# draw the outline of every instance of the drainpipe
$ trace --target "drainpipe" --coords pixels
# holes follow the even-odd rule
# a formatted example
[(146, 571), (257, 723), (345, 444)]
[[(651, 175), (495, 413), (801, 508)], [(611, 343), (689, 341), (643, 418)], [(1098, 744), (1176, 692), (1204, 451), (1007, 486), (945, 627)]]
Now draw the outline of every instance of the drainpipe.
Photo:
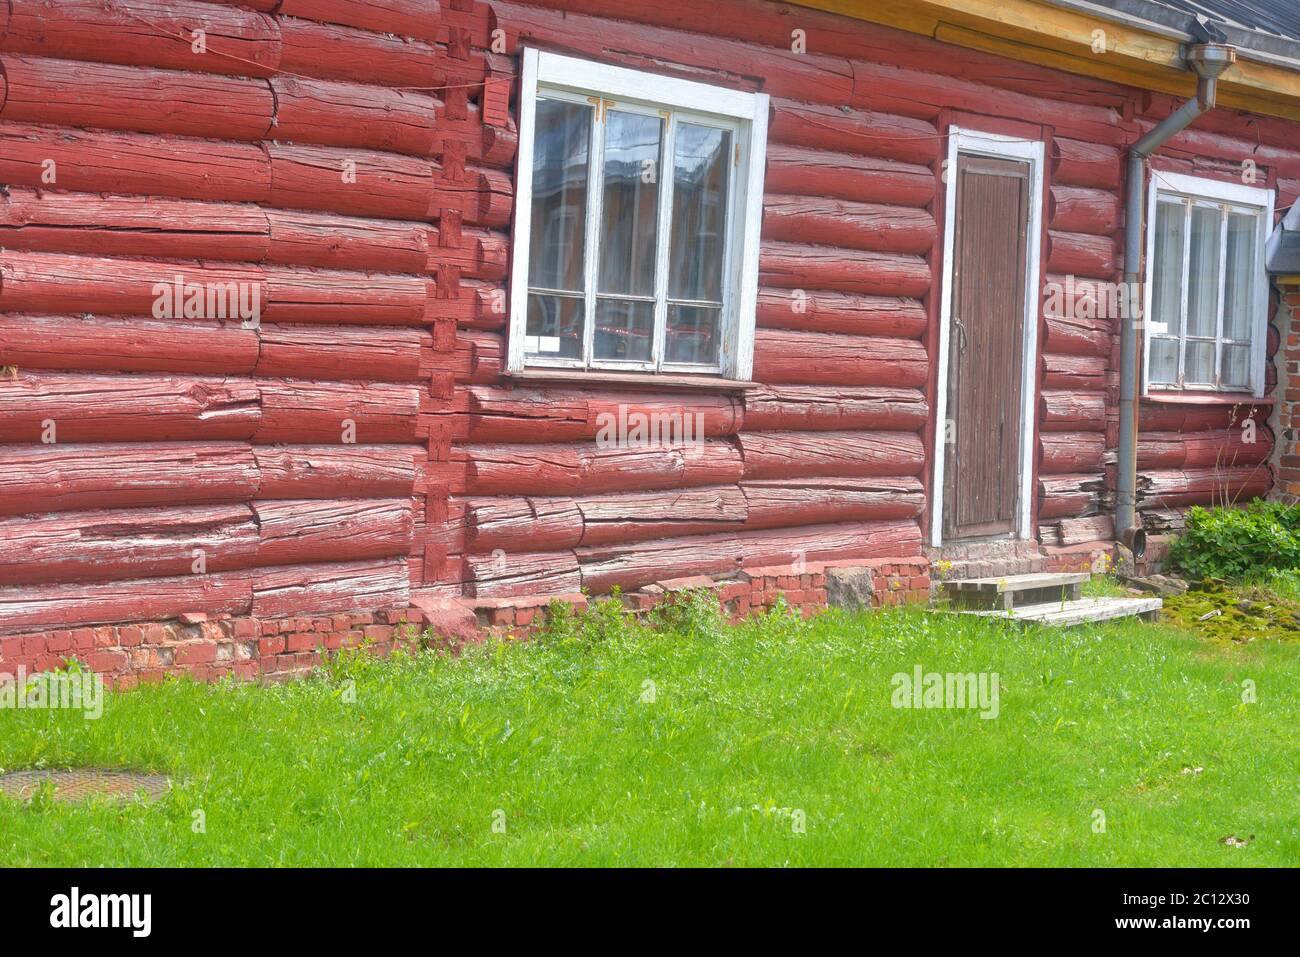
[[(1147, 206), (1145, 188), (1146, 160), (1164, 143), (1214, 107), (1218, 78), (1236, 59), (1236, 48), (1211, 42), (1189, 46), (1184, 59), (1198, 77), (1196, 95), (1146, 134), (1129, 150), (1126, 183), (1125, 254), (1125, 281), (1128, 292), (1140, 288), (1145, 213)], [(1117, 476), (1116, 537), (1138, 559), (1145, 553), (1145, 533), (1136, 517), (1136, 450), (1138, 426), (1138, 386), (1141, 366), (1138, 329), (1131, 315), (1123, 324), (1121, 338), (1119, 443)]]

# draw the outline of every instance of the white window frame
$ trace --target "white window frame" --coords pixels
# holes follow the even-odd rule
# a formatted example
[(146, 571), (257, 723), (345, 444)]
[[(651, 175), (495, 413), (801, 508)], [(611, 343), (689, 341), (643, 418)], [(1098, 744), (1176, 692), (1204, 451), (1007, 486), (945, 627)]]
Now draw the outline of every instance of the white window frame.
[[(1268, 189), (1180, 174), (1152, 170), (1147, 200), (1146, 266), (1144, 274), (1143, 317), (1152, 317), (1154, 279), (1156, 227), (1159, 197), (1163, 195), (1208, 202), (1241, 212), (1258, 214), (1258, 226), (1251, 329), (1251, 363), (1250, 382), (1244, 391), (1256, 397), (1264, 396), (1269, 296), (1268, 278), (1265, 267), (1266, 244), (1273, 228), (1274, 192)], [(1211, 384), (1152, 383), (1150, 376), (1151, 339), (1164, 324), (1144, 322), (1143, 394), (1179, 393), (1242, 394), (1242, 387)], [(1223, 298), (1226, 285), (1226, 233), (1228, 217), (1225, 213), (1220, 240), (1220, 283), (1216, 341), (1216, 380), (1222, 353), (1223, 327)], [(1183, 344), (1180, 348), (1180, 376), (1186, 345), (1185, 331), (1189, 289), (1182, 288)], [(1190, 255), (1190, 225), (1185, 238), (1184, 258)]]
[[(769, 101), (765, 93), (748, 93), (527, 48), (522, 53), (520, 112), (512, 245), (507, 373), (520, 373), (528, 369), (568, 369), (590, 373), (593, 379), (608, 371), (643, 372), (648, 376), (690, 373), (751, 380)], [(529, 247), (531, 231), (533, 151), (538, 94), (587, 103), (590, 96), (612, 101), (618, 108), (641, 112), (683, 114), (732, 131), (737, 156), (730, 166), (728, 228), (724, 264), (718, 364), (709, 366), (662, 362), (666, 293), (661, 290), (656, 310), (656, 340), (650, 362), (593, 359), (595, 258), (592, 254), (599, 222), (601, 195), (598, 181), (600, 142), (590, 143), (586, 241), (585, 359), (527, 355), (525, 339), (527, 322)], [(656, 252), (666, 269), (668, 239), (662, 214)], [(671, 209), (672, 176), (661, 177), (664, 208)], [(670, 160), (672, 120), (665, 129), (664, 154)]]

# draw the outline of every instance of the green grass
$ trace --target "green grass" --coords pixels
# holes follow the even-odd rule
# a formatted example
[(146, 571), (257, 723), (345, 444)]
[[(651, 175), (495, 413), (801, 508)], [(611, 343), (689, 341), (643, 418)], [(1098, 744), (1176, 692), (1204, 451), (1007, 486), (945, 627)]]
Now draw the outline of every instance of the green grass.
[[(159, 804), (73, 805), (0, 799), (0, 859), (11, 865), (1293, 865), (1300, 857), (1300, 645), (1268, 641), (1224, 645), (1172, 628), (1129, 623), (1054, 632), (910, 611), (853, 615), (831, 612), (807, 623), (779, 614), (726, 629), (696, 607), (652, 631), (622, 625), (606, 610), (535, 642), (484, 646), (458, 658), (424, 654), (388, 662), (351, 658), (312, 680), (267, 688), (176, 683), (111, 696), (97, 722), (67, 712), (0, 711), (0, 768), (96, 765), (170, 772), (177, 784)], [(998, 672), (999, 717), (985, 721), (977, 711), (891, 708), (891, 676), (919, 665), (927, 672)], [(1246, 679), (1255, 682), (1257, 703), (1241, 702)], [(1220, 843), (1230, 834), (1250, 841), (1241, 849)], [(1105, 833), (1092, 829), (1097, 809), (1105, 813)]]

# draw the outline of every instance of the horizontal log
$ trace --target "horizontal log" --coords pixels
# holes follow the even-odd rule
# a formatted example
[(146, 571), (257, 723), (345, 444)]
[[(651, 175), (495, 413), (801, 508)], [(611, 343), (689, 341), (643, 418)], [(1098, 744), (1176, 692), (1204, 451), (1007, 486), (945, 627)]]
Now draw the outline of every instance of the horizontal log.
[(926, 120), (846, 107), (776, 98), (773, 102), (768, 136), (772, 142), (815, 149), (841, 151), (925, 166), (935, 163), (939, 150), (940, 136), (934, 124)]
[(748, 509), (745, 496), (738, 486), (715, 486), (711, 487), (578, 498), (574, 503), (582, 518), (583, 526), (580, 544), (593, 546), (632, 542), (740, 529), (747, 519)]
[(695, 395), (610, 392), (552, 389), (503, 389), (475, 386), (469, 388), (469, 439), (474, 442), (571, 442), (585, 439), (626, 440), (718, 437), (736, 434), (742, 424), (742, 407), (736, 399), (725, 395)]
[(901, 207), (924, 208), (933, 201), (935, 193), (935, 176), (929, 166), (871, 157), (856, 153), (817, 149), (772, 142), (767, 148), (767, 167), (764, 185), (767, 192), (819, 197), (830, 197), (867, 203), (880, 203)]
[(1101, 357), (1064, 355), (1048, 353), (1043, 356), (1046, 372), (1043, 384), (1046, 389), (1066, 390), (1104, 391), (1106, 387), (1106, 374), (1107, 359)]
[(421, 277), (322, 270), (309, 267), (262, 267), (251, 264), (205, 263), (168, 264), (151, 261), (37, 252), (0, 252), (0, 309), (10, 312), (74, 312), (216, 319), (238, 318), (253, 326), (261, 321), (422, 325), (433, 283)]
[(252, 450), (258, 472), (257, 499), (407, 498), (414, 493), (416, 479), (415, 462), (417, 456), (425, 457), (425, 450), (407, 445), (351, 445), (329, 446), (287, 445), (268, 447), (257, 447)]
[(443, 265), (457, 265), (464, 277), (488, 280), (502, 280), (506, 277), (509, 258), (509, 236), (499, 231), (467, 227), (462, 229), (457, 245), (431, 244), (427, 258), (426, 270), (435, 275)]
[(1105, 477), (1100, 474), (1049, 475), (1041, 476), (1038, 482), (1040, 502), (1038, 514), (1040, 521), (1055, 518), (1078, 518), (1098, 515), (1101, 504), (1101, 494), (1105, 486)]
[(867, 388), (773, 385), (746, 393), (744, 423), (747, 430), (830, 430), (867, 429), (919, 431), (928, 419), (928, 407), (922, 392), (914, 389)]
[[(760, 47), (735, 39), (686, 37), (676, 31), (623, 21), (542, 9), (505, 0), (497, 0), (492, 5), (499, 27), (505, 31), (508, 52), (527, 45), (543, 45), (582, 50), (585, 55), (634, 68), (648, 69), (713, 82), (763, 76), (763, 87), (775, 97), (785, 97), (806, 103), (848, 103), (854, 87), (852, 65), (844, 58)], [(631, 51), (674, 51), (671, 58)]]
[(427, 157), (434, 147), (434, 99), (426, 94), (346, 82), (281, 76), (270, 80), (276, 103), (276, 139), (290, 142), (386, 151)]
[(159, 621), (201, 608), (209, 614), (248, 615), (251, 610), (252, 585), (248, 571), (96, 583), (68, 583), (0, 588), (0, 634), (121, 621)]
[(380, 382), (417, 382), (422, 380), (421, 365), (422, 353), (432, 348), (432, 335), (423, 329), (385, 327), (276, 324), (266, 323), (258, 331), (260, 351), (255, 372), (262, 377)]
[[(203, 286), (203, 296), (195, 299), (197, 318), (240, 318), (240, 304), (248, 305), (250, 317), (255, 303), (267, 303), (259, 267), (227, 263), (195, 265), (32, 252), (4, 252), (0, 254), (0, 309), (11, 312), (75, 312), (148, 315), (153, 313), (161, 292), (172, 302), (176, 278)], [(181, 302), (171, 308), (172, 315), (180, 316), (190, 293), (182, 290)], [(208, 315), (207, 290), (214, 291), (212, 313)]]
[(288, 75), (316, 77), (393, 87), (428, 88), (443, 84), (443, 72), (438, 63), (442, 56), (434, 43), (333, 24), (319, 23), (303, 18), (282, 15), (276, 18), (280, 28), (282, 47), (280, 70)]
[(1115, 240), (1108, 236), (1094, 236), (1081, 233), (1069, 233), (1053, 229), (1048, 231), (1048, 248), (1047, 267), (1050, 272), (1065, 275), (1073, 275), (1105, 280), (1113, 278), (1119, 270), (1119, 259)]
[(1186, 403), (1141, 401), (1139, 405), (1139, 426), (1141, 432), (1153, 432), (1164, 431), (1190, 433), (1208, 430), (1221, 430), (1230, 428), (1245, 429), (1247, 420), (1254, 420), (1257, 429), (1265, 425), (1270, 415), (1270, 406), (1253, 404), (1248, 402), (1239, 404), (1214, 402), (1209, 404), (1196, 403), (1191, 395)]
[(1049, 193), (1047, 218), (1049, 227), (1053, 230), (1104, 236), (1111, 236), (1123, 226), (1120, 196), (1115, 190), (1053, 185)]
[(934, 217), (925, 210), (823, 197), (774, 194), (765, 195), (762, 237), (767, 239), (882, 252), (925, 254), (934, 245), (937, 234)]
[(499, 554), (494, 556), (466, 556), (463, 563), (466, 574), (465, 593), (471, 597), (502, 598), (526, 596), (572, 594), (581, 591), (582, 583), (576, 558), (570, 550), (564, 552)]
[(1041, 474), (1060, 474), (1100, 471), (1104, 468), (1105, 436), (1100, 432), (1043, 432), (1040, 436), (1041, 457), (1039, 470)]
[(423, 221), (428, 218), (432, 193), (433, 164), (425, 159), (367, 150), (320, 146), (303, 146), (272, 143), (266, 145), (271, 177), (269, 192), (270, 202), (276, 206), (391, 219)]
[(261, 422), (260, 384), (249, 380), (143, 375), (44, 374), (21, 371), (13, 377), (0, 376), (0, 443), (114, 442), (192, 440), (203, 441), (250, 439)]
[(1062, 547), (1067, 547), (1094, 542), (1109, 542), (1114, 540), (1114, 522), (1112, 517), (1107, 514), (1085, 518), (1068, 518), (1049, 525), (1039, 525), (1041, 544)]
[(0, 124), (0, 181), (13, 185), (48, 189), (52, 170), (58, 189), (235, 202), (266, 202), (270, 198), (272, 169), (266, 150), (261, 144), (219, 142), (164, 135), (59, 129), (16, 123)]
[(0, 445), (0, 516), (40, 512), (249, 500), (258, 490), (259, 470), (247, 443), (140, 443), (125, 445)]
[(1139, 432), (1137, 447), (1138, 469), (1183, 469), (1230, 468), (1256, 465), (1269, 459), (1273, 449), (1273, 439), (1270, 431), (1261, 424), (1252, 435), (1240, 428), (1192, 433), (1170, 432)]
[(109, 256), (242, 261), (257, 262), (265, 258), (269, 250), (269, 231), (266, 212), (253, 205), (175, 200), (144, 196), (127, 196), (36, 190), (13, 187), (0, 196), (0, 246), (7, 249)]
[(413, 384), (369, 383), (363, 389), (347, 383), (263, 379), (256, 381), (261, 400), (261, 416), (253, 441), (260, 444), (293, 442), (330, 444), (334, 443), (371, 445), (391, 443), (416, 443), (420, 388)]
[(870, 479), (852, 478), (814, 478), (746, 480), (741, 485), (748, 511), (745, 527), (751, 529), (773, 528), (845, 522), (876, 521), (907, 518), (914, 519), (921, 514), (925, 504), (922, 484), (915, 477)]
[(1100, 357), (1109, 357), (1111, 350), (1111, 335), (1104, 321), (1071, 319), (1045, 316), (1047, 335), (1043, 345), (1044, 351), (1059, 354)]
[(84, 511), (0, 518), (0, 536), (9, 545), (0, 556), (0, 590), (10, 585), (105, 581), (201, 574), (250, 567), (258, 552), (258, 528), (247, 504)]
[(915, 299), (868, 296), (823, 291), (809, 292), (797, 289), (760, 288), (758, 293), (756, 319), (758, 326), (864, 336), (880, 336), (913, 339), (921, 338), (929, 324), (923, 304)]
[(406, 555), (410, 547), (413, 529), (412, 505), (410, 499), (346, 499), (342, 500), (302, 500), (256, 501), (251, 504), (258, 530), (256, 560), (259, 565), (285, 565), (326, 561), (350, 561)]
[(439, 40), (440, 0), (281, 0), (278, 10), (280, 14), (339, 24), (385, 34), (414, 37), (429, 41)]
[(463, 445), (453, 449), (453, 460), (465, 461), (467, 492), (477, 495), (549, 495), (578, 492), (595, 493), (738, 483), (743, 469), (739, 450), (725, 441), (707, 440), (683, 446), (653, 445), (642, 447), (601, 447), (595, 444), (569, 445)]
[(1126, 284), (1072, 275), (1048, 274), (1043, 289), (1043, 310), (1046, 317), (1063, 319), (1099, 330), (1115, 329), (1119, 321), (1138, 316), (1141, 310), (1140, 289), (1130, 289)]
[(213, 75), (53, 59), (0, 52), (0, 63), (7, 87), (0, 113), (3, 121), (153, 133), (170, 133), (224, 140), (257, 141), (269, 135), (277, 103), (265, 81)]
[(368, 218), (350, 217), (300, 210), (266, 209), (265, 216), (269, 229), (269, 244), (265, 258), (268, 263), (310, 266), (353, 271), (373, 271), (419, 274), (425, 272), (431, 243), (430, 228), (426, 224)]
[(88, 316), (0, 314), (0, 364), (25, 369), (190, 373), (200, 375), (251, 375), (258, 360), (258, 331), (243, 328), (240, 323), (202, 320), (161, 320)]
[(1196, 468), (1181, 470), (1139, 470), (1137, 478), (1137, 495), (1139, 508), (1168, 508), (1195, 505), (1219, 505), (1244, 504), (1254, 498), (1263, 496), (1270, 490), (1272, 483), (1271, 468), (1262, 464), (1257, 466), (1224, 468)]
[(843, 249), (786, 242), (763, 241), (760, 253), (760, 284), (788, 289), (823, 290), (881, 296), (896, 296), (916, 299), (924, 296), (930, 288), (931, 276), (928, 264), (920, 256)]
[(1186, 510), (1178, 508), (1167, 509), (1147, 508), (1139, 512), (1145, 530), (1150, 534), (1160, 535), (1181, 533), (1185, 529), (1186, 519)]
[(1105, 397), (1101, 393), (1049, 390), (1043, 390), (1040, 396), (1040, 428), (1045, 432), (1057, 432), (1066, 433), (1080, 431), (1104, 432), (1106, 425)]
[(365, 324), (411, 326), (426, 323), (426, 307), (434, 292), (433, 281), (421, 277), (378, 273), (358, 273), (310, 268), (267, 266), (264, 271), (266, 286), (266, 305), (262, 315), (267, 322)]
[[(509, 552), (553, 552), (575, 547), (582, 541), (584, 518), (573, 499), (549, 497), (473, 499), (466, 503), (466, 550), (471, 553), (486, 554)], [(624, 494), (612, 497), (621, 501), (628, 496)]]
[(273, 618), (291, 615), (304, 616), (356, 611), (405, 609), (409, 604), (409, 574), (405, 559), (386, 558), (362, 562), (347, 562), (301, 565), (263, 569), (253, 579), (251, 615), (260, 618)]
[(703, 535), (606, 546), (583, 546), (576, 550), (582, 575), (582, 586), (593, 593), (605, 593), (614, 587), (633, 588), (660, 580), (695, 575), (719, 575), (750, 567), (851, 558), (904, 557), (920, 554), (921, 536), (916, 521), (902, 520), (872, 523), (852, 523), (771, 530)]
[(767, 383), (902, 387), (919, 387), (927, 384), (928, 359), (924, 346), (916, 340), (876, 338), (867, 339), (834, 334), (768, 329), (759, 329), (756, 335), (754, 346), (754, 379)]
[(741, 432), (738, 441), (743, 459), (745, 480), (797, 478), (803, 476), (855, 476), (862, 477), (919, 475), (924, 467), (925, 452), (920, 438), (911, 432)]
[[(280, 36), (276, 19), (263, 13), (238, 7), (185, 0), (115, 0), (110, 5), (96, 0), (60, 0), (56, 5), (40, 0), (10, 0), (8, 24), (0, 40), (0, 50), (58, 56), (62, 58), (241, 76), (271, 77), (280, 65)], [(202, 47), (193, 42), (196, 30), (204, 31)]]
[(1120, 189), (1123, 166), (1119, 150), (1113, 146), (1101, 143), (1058, 137), (1053, 138), (1051, 143), (1052, 183), (1066, 186), (1085, 187), (1114, 191)]

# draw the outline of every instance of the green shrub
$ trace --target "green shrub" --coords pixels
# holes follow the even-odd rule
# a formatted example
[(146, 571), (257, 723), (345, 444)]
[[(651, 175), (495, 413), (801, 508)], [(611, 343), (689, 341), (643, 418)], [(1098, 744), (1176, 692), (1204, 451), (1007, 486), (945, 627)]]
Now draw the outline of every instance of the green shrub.
[(1189, 576), (1198, 579), (1238, 579), (1270, 569), (1300, 568), (1300, 505), (1271, 501), (1256, 500), (1244, 507), (1194, 507), (1187, 512), (1185, 533), (1174, 541), (1170, 550), (1171, 563)]

